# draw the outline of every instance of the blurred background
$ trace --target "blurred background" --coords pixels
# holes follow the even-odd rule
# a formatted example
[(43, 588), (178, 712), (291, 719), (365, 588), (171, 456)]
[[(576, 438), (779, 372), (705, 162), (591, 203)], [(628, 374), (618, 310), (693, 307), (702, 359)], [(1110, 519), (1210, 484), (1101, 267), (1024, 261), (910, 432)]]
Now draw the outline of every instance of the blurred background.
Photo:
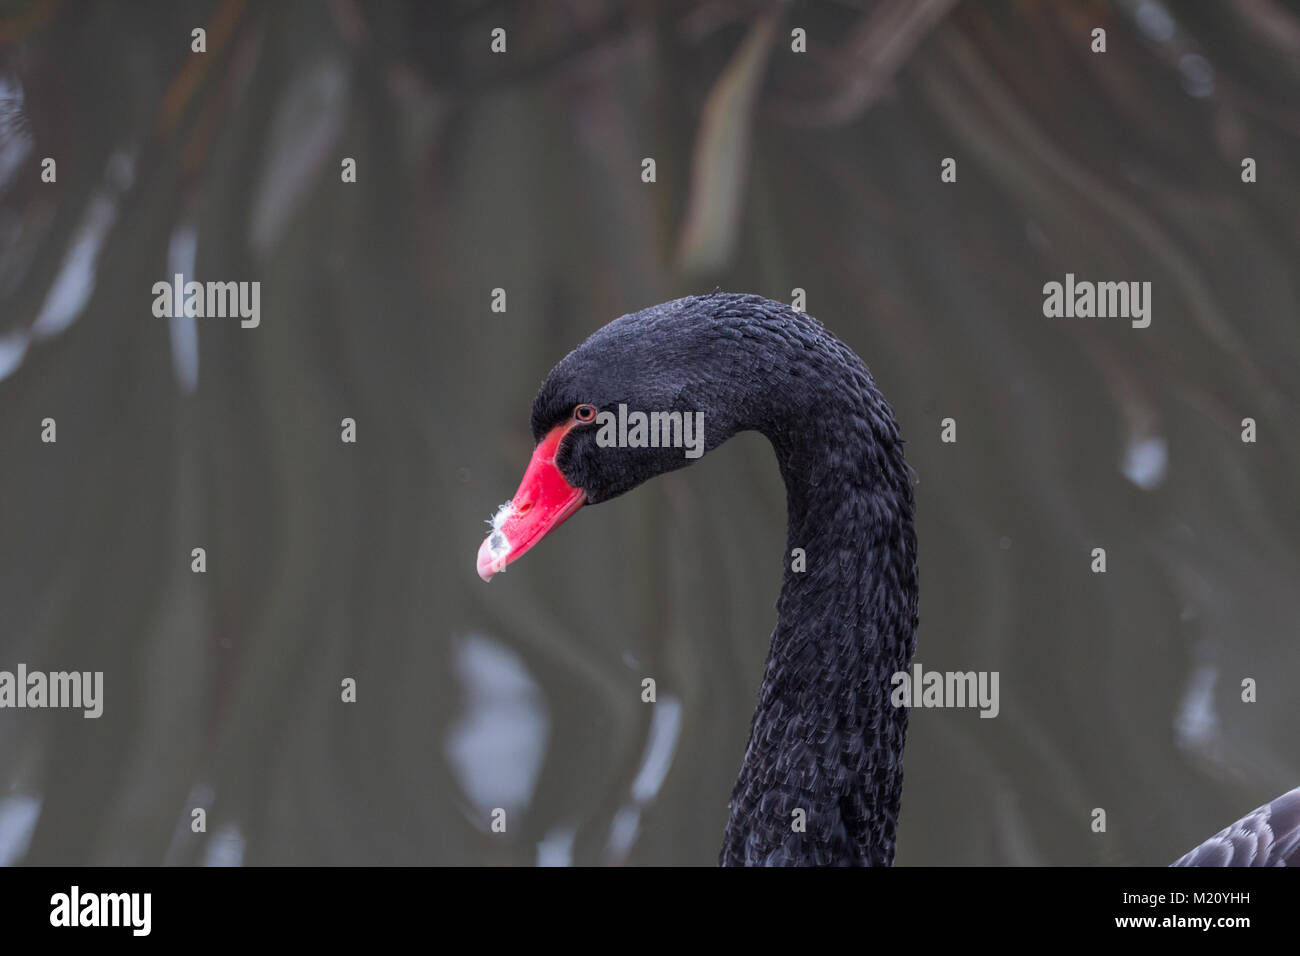
[[(877, 2), (254, 2), (60, 3), (0, 3), (0, 669), (103, 670), (105, 712), (0, 710), (0, 864), (714, 864), (775, 615), (784, 540), (784, 491), (766, 440), (745, 434), (692, 467), (579, 515), (490, 587), (473, 570), (486, 519), (514, 490), (530, 453), (529, 404), (547, 370), (592, 330), (620, 314), (716, 286), (785, 300), (805, 289), (807, 308), (862, 355), (897, 412), (916, 474), (922, 588), (917, 660), (929, 669), (1000, 671), (1001, 711), (913, 710), (897, 864), (1163, 864), (1300, 780), (1300, 441), (1300, 289), (1300, 4), (1286, 0), (1031, 3)], [(1065, 276), (1152, 282), (1153, 324), (1044, 318), (1042, 286)], [(188, 279), (261, 282), (261, 322), (153, 317), (153, 283)], [(1090, 573), (1092, 548), (1107, 548), (1108, 573)], [(943, 158), (957, 159), (957, 183), (939, 182)], [(952, 416), (959, 441), (940, 443), (940, 420)], [(1241, 703), (1242, 679), (1258, 681), (1258, 703)], [(489, 832), (494, 807), (507, 810), (507, 833)], [(1240, 441), (1244, 417), (1258, 421), (1258, 443)], [(658, 703), (640, 702), (645, 676), (656, 678)], [(340, 441), (342, 418), (356, 419), (356, 444)], [(207, 573), (190, 571), (194, 547), (206, 548)], [(57, 443), (41, 442), (42, 419), (57, 420)], [(1242, 158), (1256, 160), (1258, 182), (1242, 183)]]

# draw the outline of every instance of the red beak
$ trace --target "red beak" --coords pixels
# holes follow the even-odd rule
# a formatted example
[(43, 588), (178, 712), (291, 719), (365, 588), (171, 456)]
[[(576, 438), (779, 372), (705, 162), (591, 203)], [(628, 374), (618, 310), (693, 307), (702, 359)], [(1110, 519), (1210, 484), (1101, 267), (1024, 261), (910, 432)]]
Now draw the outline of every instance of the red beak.
[(555, 464), (555, 457), (562, 440), (575, 423), (570, 422), (553, 429), (536, 447), (515, 496), (500, 509), (492, 521), (493, 529), (480, 547), (477, 558), (477, 572), (484, 581), (488, 581), (577, 511), (586, 501), (585, 490), (570, 485)]

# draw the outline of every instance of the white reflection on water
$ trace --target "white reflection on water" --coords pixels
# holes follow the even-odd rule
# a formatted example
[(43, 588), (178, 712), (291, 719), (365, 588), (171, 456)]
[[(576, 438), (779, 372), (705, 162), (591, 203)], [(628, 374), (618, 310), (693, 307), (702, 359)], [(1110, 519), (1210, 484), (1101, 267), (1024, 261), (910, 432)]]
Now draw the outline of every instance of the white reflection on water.
[(1175, 731), (1178, 744), (1185, 749), (1199, 749), (1204, 747), (1218, 735), (1219, 723), (1214, 704), (1214, 690), (1218, 675), (1217, 668), (1206, 663), (1196, 667), (1191, 675), (1175, 721)]
[(660, 696), (654, 708), (645, 751), (639, 771), (630, 788), (633, 800), (641, 804), (646, 804), (652, 801), (659, 791), (672, 763), (681, 726), (682, 710), (680, 701), (674, 696), (665, 694)]
[(1131, 442), (1126, 449), (1121, 467), (1123, 473), (1131, 482), (1144, 490), (1152, 490), (1160, 485), (1166, 476), (1168, 460), (1167, 445), (1164, 437), (1152, 436), (1142, 438)]
[(634, 845), (638, 833), (641, 811), (655, 799), (671, 766), (675, 754), (682, 723), (682, 707), (680, 701), (672, 695), (660, 695), (654, 706), (645, 749), (638, 772), (630, 788), (631, 803), (621, 808), (614, 816), (605, 849), (605, 858), (609, 863), (623, 860)]
[(250, 222), (250, 244), (259, 254), (266, 254), (278, 241), (290, 219), (329, 161), (340, 162), (335, 156), (335, 146), (344, 128), (349, 100), (349, 80), (346, 65), (331, 57), (294, 74), (283, 92), (270, 128), (269, 141)]
[(27, 349), (28, 338), (26, 333), (21, 331), (0, 335), (0, 382), (20, 366)]
[(18, 794), (14, 794), (0, 799), (0, 867), (14, 865), (23, 859), (26, 853), (40, 814), (41, 798)]
[(537, 853), (536, 866), (541, 867), (564, 867), (571, 866), (573, 861), (573, 848), (576, 835), (576, 828), (572, 826), (553, 828), (537, 845)]
[(105, 239), (116, 220), (120, 195), (130, 188), (134, 178), (134, 160), (128, 153), (117, 152), (110, 157), (103, 185), (90, 200), (77, 231), (66, 252), (59, 272), (51, 285), (38, 315), (32, 326), (33, 337), (39, 341), (60, 334), (79, 317), (89, 300), (95, 286), (97, 262)]
[[(0, 381), (13, 373), (21, 364), (27, 353), (29, 342), (52, 338), (64, 331), (82, 314), (95, 288), (97, 263), (105, 241), (117, 218), (120, 199), (134, 182), (134, 158), (128, 153), (120, 151), (113, 154), (108, 161), (104, 183), (89, 200), (81, 221), (64, 255), (62, 263), (46, 294), (39, 312), (29, 331), (9, 332), (0, 342)], [(0, 79), (0, 102), (4, 99), (5, 89)]]
[(1197, 98), (1207, 98), (1213, 94), (1215, 86), (1213, 69), (1206, 58), (1198, 54), (1188, 53), (1180, 58), (1178, 67), (1184, 90), (1191, 96)]
[[(169, 321), (170, 339), (173, 369), (178, 383), (185, 394), (192, 394), (197, 387), (199, 375), (199, 355), (196, 317), (185, 315), (183, 308), (180, 314), (172, 316)], [(182, 222), (173, 233), (169, 241), (167, 281), (171, 281), (173, 276), (181, 275), (185, 281), (195, 281), (194, 271), (197, 242), (197, 232), (191, 224)]]
[(543, 694), (521, 658), (504, 644), (473, 632), (455, 644), (453, 668), (462, 685), (464, 712), (448, 729), (446, 741), (447, 758), (463, 792), (477, 812), (473, 822), (486, 830), (492, 809), (499, 807), (507, 810), (507, 819), (525, 810), (530, 805), (547, 746), (550, 721)]
[(1177, 26), (1167, 7), (1154, 0), (1143, 0), (1134, 11), (1135, 20), (1141, 32), (1156, 43), (1166, 43), (1173, 38)]
[(116, 218), (116, 201), (103, 195), (96, 195), (90, 202), (82, 222), (64, 257), (62, 265), (46, 296), (41, 309), (32, 327), (33, 336), (38, 339), (53, 338), (70, 326), (79, 316), (89, 300), (94, 287), (97, 261), (104, 239)]
[(237, 867), (243, 864), (246, 840), (238, 825), (233, 823), (226, 823), (217, 829), (205, 846), (203, 865), (210, 867)]

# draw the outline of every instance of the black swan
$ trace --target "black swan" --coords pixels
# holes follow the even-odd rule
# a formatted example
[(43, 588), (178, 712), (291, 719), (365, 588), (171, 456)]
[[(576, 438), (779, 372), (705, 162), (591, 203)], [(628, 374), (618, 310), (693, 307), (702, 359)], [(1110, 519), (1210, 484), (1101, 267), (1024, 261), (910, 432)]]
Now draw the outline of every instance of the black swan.
[[(750, 739), (731, 798), (721, 865), (890, 865), (894, 856), (908, 710), (890, 704), (891, 676), (910, 667), (917, 624), (918, 593), (912, 486), (895, 417), (860, 358), (810, 316), (756, 295), (716, 293), (680, 299), (621, 317), (597, 331), (549, 372), (532, 406), (531, 425), (536, 447), (515, 497), (499, 510), (476, 559), (479, 575), (487, 581), (584, 505), (607, 501), (659, 474), (684, 466), (742, 430), (758, 430), (771, 441), (786, 485), (788, 529), (779, 612), (751, 726)], [(1180, 864), (1240, 862), (1254, 850), (1253, 862), (1300, 862), (1300, 788), (1250, 815), (1180, 860)], [(650, 432), (625, 429), (632, 412), (679, 414), (652, 419)], [(693, 454), (678, 441), (702, 415), (703, 433)], [(790, 558), (796, 548), (804, 556), (801, 569)], [(623, 441), (614, 445), (616, 415)]]

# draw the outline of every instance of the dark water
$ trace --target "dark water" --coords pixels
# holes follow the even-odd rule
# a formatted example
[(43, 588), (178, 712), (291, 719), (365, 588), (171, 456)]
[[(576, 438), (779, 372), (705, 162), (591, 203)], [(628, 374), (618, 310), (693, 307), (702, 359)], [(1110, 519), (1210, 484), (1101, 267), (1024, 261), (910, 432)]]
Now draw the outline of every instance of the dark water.
[[(34, 4), (0, 19), (0, 667), (104, 672), (104, 713), (0, 709), (0, 863), (713, 863), (744, 746), (780, 582), (785, 494), (765, 440), (742, 435), (700, 464), (582, 513), (488, 587), (473, 571), (485, 519), (514, 489), (531, 450), (527, 411), (540, 378), (579, 340), (615, 315), (717, 285), (789, 301), (793, 295), (864, 357), (897, 411), (916, 473), (922, 590), (918, 658), (927, 668), (1000, 672), (1000, 712), (914, 710), (897, 863), (1161, 864), (1299, 780), (1300, 332), (1298, 317), (1300, 17), (1294, 4), (793, 4), (779, 18), (735, 20), (727, 5), (386, 5)], [(1044, 317), (1043, 284), (1079, 279), (1151, 282), (1151, 322)], [(190, 279), (260, 282), (260, 322), (154, 317), (154, 282)], [(204, 24), (208, 52), (190, 53), (190, 30)], [(942, 158), (957, 159), (957, 183), (939, 182)], [(792, 28), (807, 29), (808, 53), (790, 51)], [(507, 29), (507, 54), (489, 51), (495, 26)], [(1108, 30), (1107, 53), (1088, 49), (1096, 26)], [(506, 809), (507, 833), (488, 831), (495, 807)], [(645, 676), (656, 678), (658, 703), (640, 701)], [(57, 159), (57, 181), (41, 182), (42, 158)], [(356, 159), (356, 183), (341, 182), (342, 158)], [(656, 158), (656, 183), (642, 182), (642, 158)], [(357, 442), (340, 441), (342, 419), (356, 420)]]

